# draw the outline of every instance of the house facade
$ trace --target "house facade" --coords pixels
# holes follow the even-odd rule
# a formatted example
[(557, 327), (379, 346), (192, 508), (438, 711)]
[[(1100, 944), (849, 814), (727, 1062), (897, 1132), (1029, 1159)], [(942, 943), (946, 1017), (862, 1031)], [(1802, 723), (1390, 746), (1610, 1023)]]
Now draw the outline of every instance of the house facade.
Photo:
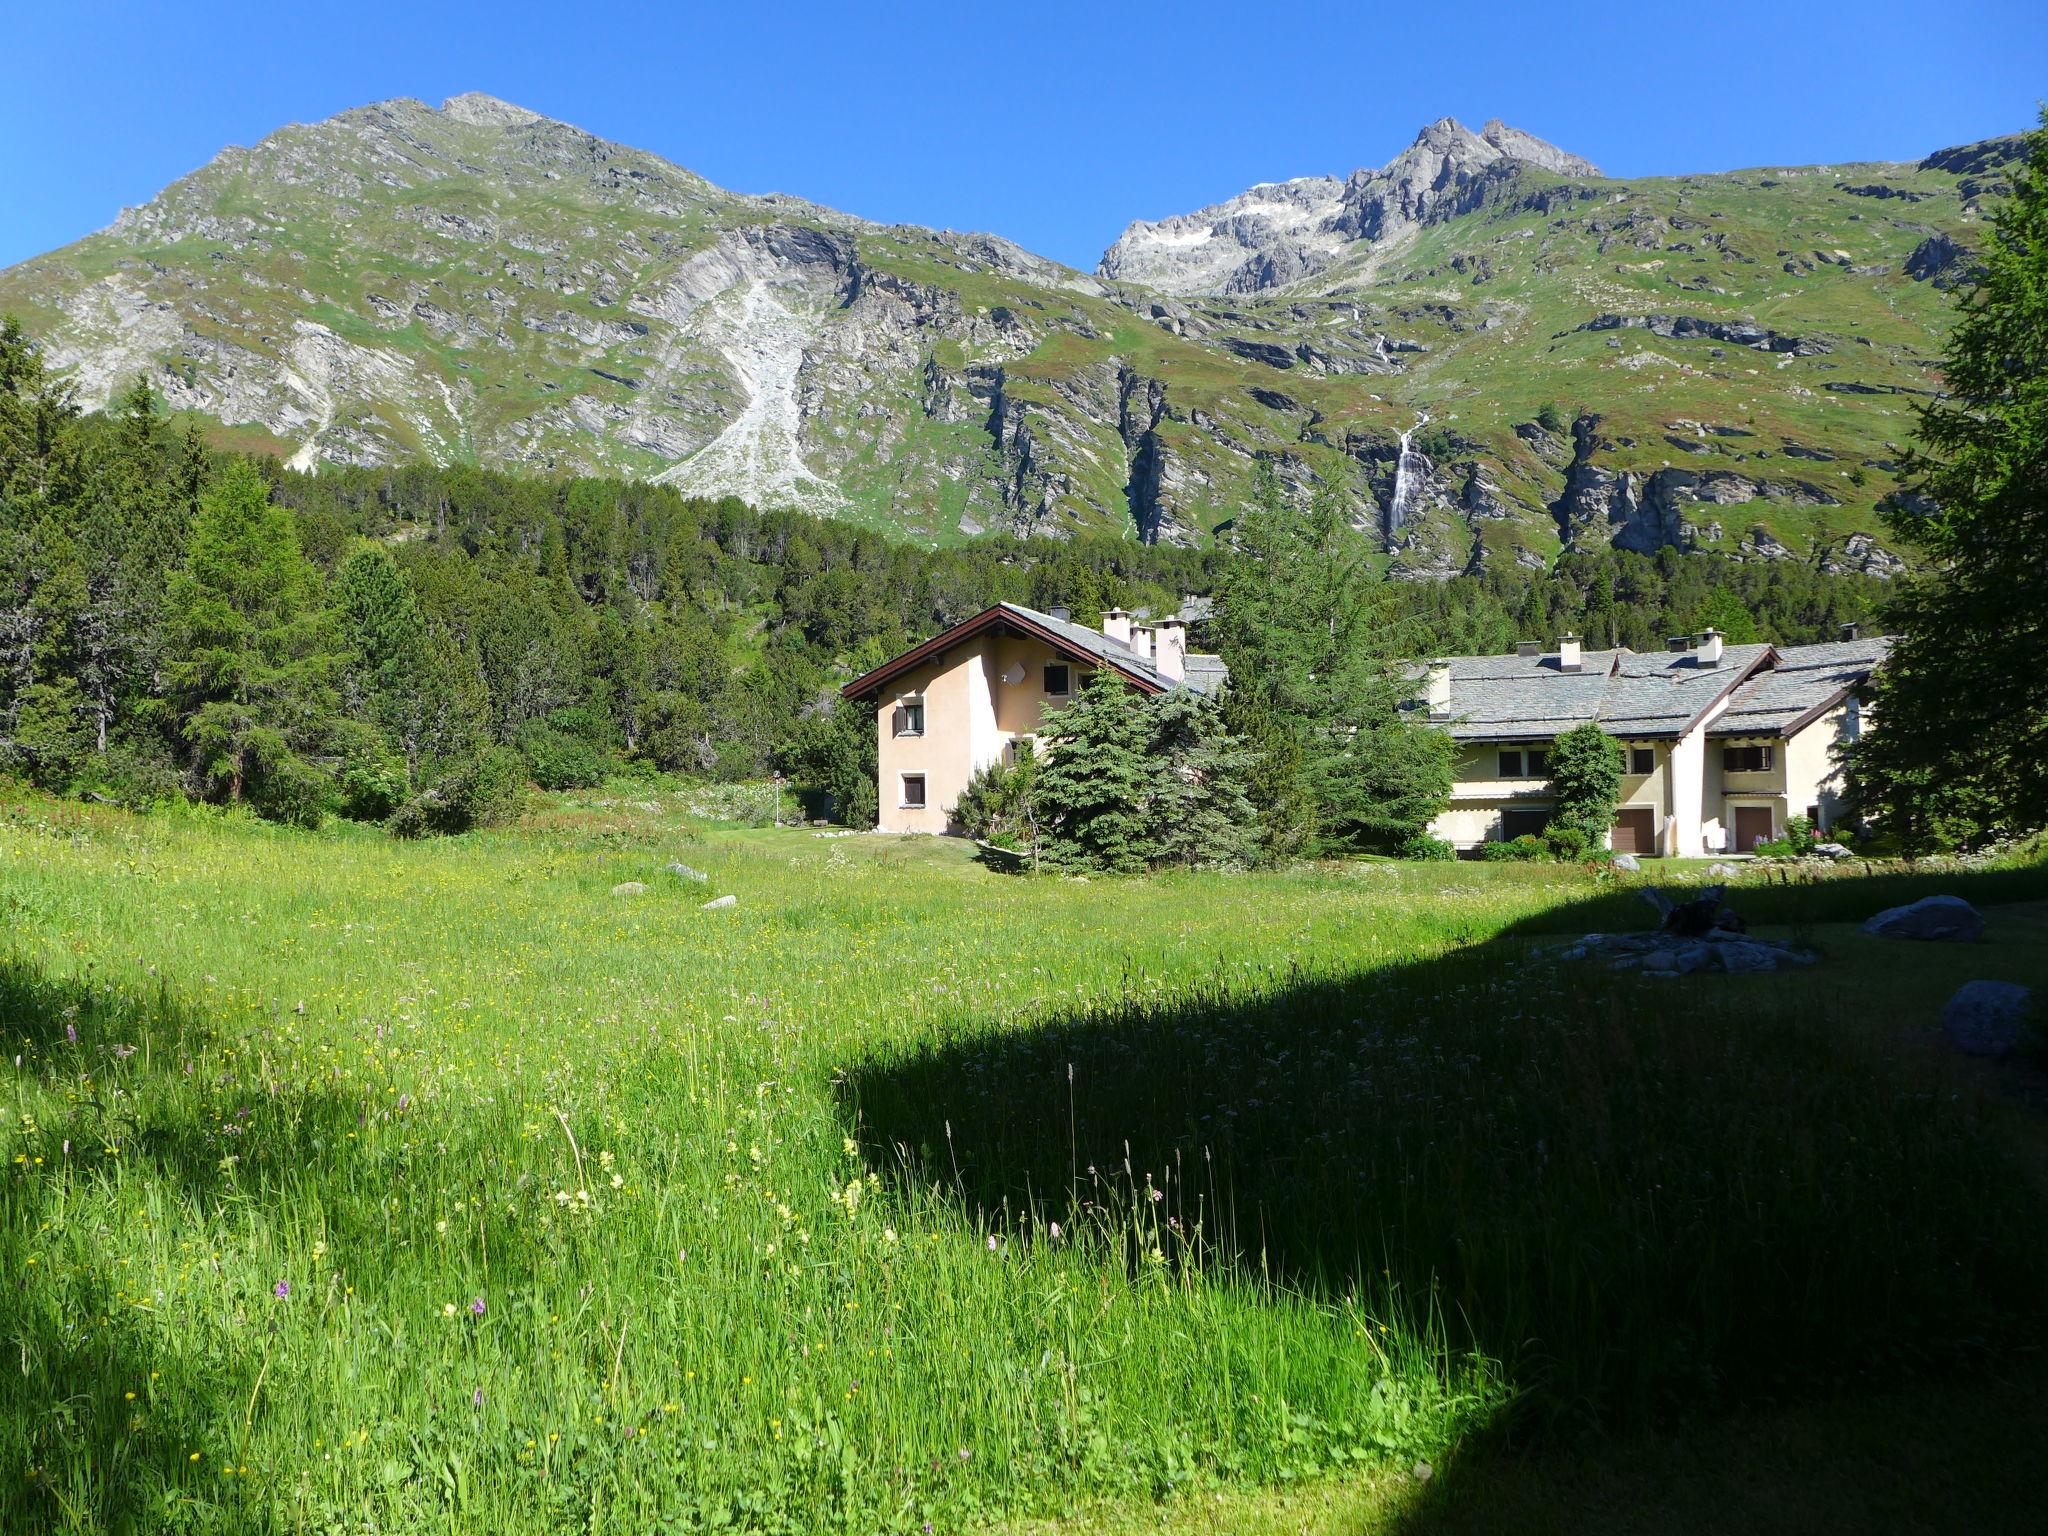
[(1822, 831), (1832, 827), (1842, 814), (1842, 781), (1835, 750), (1867, 724), (1859, 691), (1886, 654), (1888, 640), (1847, 634), (1838, 642), (1811, 646), (1731, 645), (1712, 629), (1696, 637), (1674, 637), (1665, 652), (1588, 651), (1576, 636), (1563, 636), (1553, 651), (1525, 643), (1514, 655), (1440, 658), (1423, 669), (1420, 708), (1457, 743), (1458, 756), (1450, 807), (1433, 823), (1432, 832), (1462, 850), (1543, 830), (1552, 809), (1546, 759), (1557, 734), (1592, 721), (1622, 746), (1625, 775), (1610, 847), (1643, 856), (1700, 856), (1743, 851), (1784, 834), (1791, 817), (1806, 816)]
[(1106, 613), (1099, 631), (1075, 623), (1066, 615), (1003, 602), (902, 654), (843, 688), (845, 699), (874, 709), (878, 749), (879, 831), (939, 833), (955, 830), (954, 808), (969, 782), (983, 767), (1012, 752), (1015, 741), (1036, 738), (1097, 669), (1109, 667), (1139, 693), (1156, 694), (1178, 686), (1213, 692), (1225, 675), (1217, 657), (1187, 652), (1185, 621), (1175, 616), (1153, 622), (1116, 608)]

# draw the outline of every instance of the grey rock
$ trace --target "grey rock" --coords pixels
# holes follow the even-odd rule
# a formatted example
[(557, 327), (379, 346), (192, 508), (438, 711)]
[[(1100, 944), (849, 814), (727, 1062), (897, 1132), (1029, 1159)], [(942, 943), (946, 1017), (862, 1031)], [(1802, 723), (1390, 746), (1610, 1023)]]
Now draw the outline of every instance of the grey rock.
[(728, 894), (711, 899), (702, 904), (699, 910), (712, 910), (728, 908), (736, 906), (738, 898), (734, 895)]
[(615, 897), (628, 897), (644, 894), (648, 888), (643, 882), (629, 881), (615, 885), (611, 890), (611, 895)]
[(1930, 941), (1977, 942), (1983, 938), (1984, 926), (1981, 914), (1965, 900), (1951, 895), (1936, 895), (1878, 913), (1862, 925), (1862, 931), (1872, 936)]
[(1715, 863), (1709, 867), (1707, 873), (1710, 878), (1721, 879), (1734, 878), (1739, 872), (1734, 866), (1721, 863)]
[(709, 879), (706, 874), (680, 862), (672, 862), (664, 866), (667, 872), (685, 880), (696, 882), (705, 882)]
[(2025, 1035), (2031, 1011), (2031, 989), (2015, 983), (1976, 979), (1961, 986), (1945, 1006), (1942, 1015), (1942, 1030), (1953, 1047), (1966, 1054), (1997, 1059), (2011, 1054)]
[(1853, 851), (1844, 845), (1835, 842), (1817, 843), (1812, 851), (1816, 856), (1830, 860), (1843, 860), (1855, 858)]
[(1612, 868), (1626, 872), (1636, 872), (1640, 870), (1640, 862), (1634, 854), (1624, 852), (1616, 855), (1612, 861)]

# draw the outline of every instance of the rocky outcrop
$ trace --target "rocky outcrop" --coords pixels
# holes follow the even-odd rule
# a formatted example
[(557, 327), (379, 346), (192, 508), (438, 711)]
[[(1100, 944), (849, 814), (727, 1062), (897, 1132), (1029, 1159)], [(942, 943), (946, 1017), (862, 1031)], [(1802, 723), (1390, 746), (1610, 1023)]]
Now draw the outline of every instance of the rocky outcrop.
[(1945, 289), (1974, 280), (1982, 268), (1974, 252), (1945, 233), (1937, 233), (1920, 242), (1908, 256), (1903, 265), (1904, 274), (1915, 281), (1930, 281), (1938, 288)]
[(1661, 314), (1634, 316), (1606, 313), (1576, 328), (1582, 331), (1640, 329), (1671, 340), (1707, 339), (1769, 352), (1803, 356), (1819, 355), (1832, 350), (1826, 342), (1813, 338), (1784, 335), (1748, 321), (1724, 321), (1689, 315)]

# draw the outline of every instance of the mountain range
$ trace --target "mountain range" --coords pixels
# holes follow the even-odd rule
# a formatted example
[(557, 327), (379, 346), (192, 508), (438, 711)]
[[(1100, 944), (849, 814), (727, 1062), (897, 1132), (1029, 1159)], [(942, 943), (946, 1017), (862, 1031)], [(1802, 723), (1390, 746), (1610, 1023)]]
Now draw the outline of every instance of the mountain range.
[(1939, 151), (1921, 160), (1625, 179), (1496, 120), (1476, 132), (1443, 118), (1380, 169), (1264, 184), (1197, 212), (1131, 224), (1086, 274), (992, 236), (874, 223), (795, 198), (731, 193), (668, 161), (483, 95), (444, 102), (384, 101), (229, 150), (96, 234), (0, 273), (0, 310), (19, 314), (88, 407), (102, 405), (144, 372), (174, 407), (202, 415), (222, 440), (277, 453), (297, 468), (425, 460), (624, 476), (859, 519), (924, 539), (1108, 529), (1179, 543), (1207, 539), (1236, 514), (1262, 461), (1289, 495), (1333, 494), (1403, 575), (1442, 576), (1504, 562), (1541, 566), (1566, 548), (1698, 549), (1886, 574), (1899, 568), (1878, 514), (1897, 495), (1914, 401), (1936, 391), (1946, 326), (2018, 137)]

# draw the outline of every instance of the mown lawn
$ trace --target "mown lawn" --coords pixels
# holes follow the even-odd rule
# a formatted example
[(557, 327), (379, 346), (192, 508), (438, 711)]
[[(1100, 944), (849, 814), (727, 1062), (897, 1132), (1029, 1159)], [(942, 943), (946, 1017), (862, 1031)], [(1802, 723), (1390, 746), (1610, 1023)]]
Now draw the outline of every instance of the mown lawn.
[(1858, 1412), (1995, 1377), (2038, 1338), (2048, 1271), (2048, 1201), (2030, 1067), (1959, 1065), (1931, 1044), (1940, 998), (1971, 974), (2048, 982), (2047, 886), (2034, 872), (1928, 881), (1998, 900), (1991, 943), (1968, 951), (1878, 944), (1844, 926), (1913, 882), (1737, 893), (1826, 953), (1811, 974), (1657, 982), (1560, 971), (1529, 954), (1539, 935), (1649, 919), (1589, 873), (1513, 866), (1395, 866), (1089, 882), (998, 876), (951, 843), (703, 826), (667, 799), (561, 802), (515, 832), (406, 846), (354, 828), (305, 835), (196, 815), (145, 818), (23, 797), (0, 799), (0, 1018), (19, 1053), (0, 1125), (0, 1528), (46, 1530), (953, 1530), (1072, 1517), (1095, 1529), (1461, 1529), (1471, 1508), (1563, 1509), (1588, 1479), (1624, 1489), (1694, 1432)]

